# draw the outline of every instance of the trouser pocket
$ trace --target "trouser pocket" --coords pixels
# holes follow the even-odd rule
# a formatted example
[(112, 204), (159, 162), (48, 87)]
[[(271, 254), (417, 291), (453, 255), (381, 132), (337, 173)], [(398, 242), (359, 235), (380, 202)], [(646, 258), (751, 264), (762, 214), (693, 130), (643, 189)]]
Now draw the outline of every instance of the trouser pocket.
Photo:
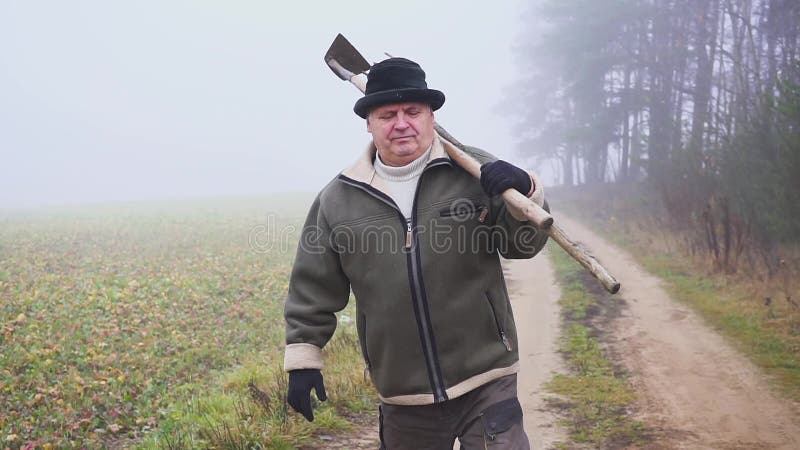
[(520, 403), (517, 397), (506, 399), (490, 406), (480, 413), (480, 417), (483, 425), (484, 433), (484, 437), (487, 443), (491, 443), (497, 441), (502, 437), (503, 433), (509, 430), (516, 424), (521, 424), (523, 415)]

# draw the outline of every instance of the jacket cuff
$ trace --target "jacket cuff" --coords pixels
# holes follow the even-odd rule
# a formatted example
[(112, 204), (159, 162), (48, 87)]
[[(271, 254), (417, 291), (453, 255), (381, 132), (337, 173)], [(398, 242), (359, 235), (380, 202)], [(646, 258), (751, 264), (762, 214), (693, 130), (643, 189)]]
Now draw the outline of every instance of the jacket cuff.
[(528, 171), (530, 182), (531, 180), (531, 187), (527, 194), (526, 193), (526, 197), (530, 198), (533, 194), (536, 188), (536, 183), (533, 176)]
[[(528, 171), (532, 184), (532, 191), (528, 193), (527, 197), (531, 199), (535, 203), (540, 206), (543, 206), (544, 200), (543, 186), (537, 175), (533, 171)], [(508, 210), (512, 217), (518, 221), (524, 222), (528, 220), (524, 213), (519, 209), (507, 203)]]
[(534, 202), (540, 206), (543, 206), (544, 201), (544, 197), (543, 186), (540, 180), (536, 174), (532, 171), (528, 171), (532, 183), (532, 187), (531, 192), (528, 193), (527, 197), (532, 199)]
[(284, 369), (286, 372), (299, 369), (317, 369), (321, 370), (323, 367), (323, 362), (322, 349), (312, 344), (304, 343), (286, 344), (284, 359)]

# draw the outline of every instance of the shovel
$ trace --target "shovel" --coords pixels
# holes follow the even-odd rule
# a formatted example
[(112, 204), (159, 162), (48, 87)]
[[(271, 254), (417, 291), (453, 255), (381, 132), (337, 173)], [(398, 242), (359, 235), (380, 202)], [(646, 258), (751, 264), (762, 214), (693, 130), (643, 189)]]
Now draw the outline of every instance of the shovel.
[[(594, 277), (598, 279), (605, 289), (612, 294), (618, 293), (621, 284), (592, 256), (582, 247), (568, 238), (564, 232), (557, 226), (553, 225), (553, 219), (550, 214), (530, 199), (514, 189), (509, 189), (501, 194), (505, 202), (516, 207), (534, 224), (556, 242), (571, 256), (587, 269)], [(338, 34), (325, 55), (324, 60), (332, 71), (341, 79), (350, 82), (364, 94), (367, 80), (365, 73), (372, 67), (352, 44), (343, 35)], [(440, 136), (455, 146), (444, 146), (449, 156), (460, 166), (476, 178), (480, 178), (480, 163), (464, 151), (465, 147), (436, 122), (433, 127)]]

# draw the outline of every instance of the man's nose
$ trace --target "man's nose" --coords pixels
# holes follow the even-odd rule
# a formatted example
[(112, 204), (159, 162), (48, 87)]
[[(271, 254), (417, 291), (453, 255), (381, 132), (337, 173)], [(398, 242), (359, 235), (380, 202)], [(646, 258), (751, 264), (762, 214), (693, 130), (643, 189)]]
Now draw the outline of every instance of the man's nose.
[(401, 112), (397, 115), (397, 119), (395, 123), (395, 128), (399, 128), (403, 129), (408, 127), (409, 126), (403, 113)]

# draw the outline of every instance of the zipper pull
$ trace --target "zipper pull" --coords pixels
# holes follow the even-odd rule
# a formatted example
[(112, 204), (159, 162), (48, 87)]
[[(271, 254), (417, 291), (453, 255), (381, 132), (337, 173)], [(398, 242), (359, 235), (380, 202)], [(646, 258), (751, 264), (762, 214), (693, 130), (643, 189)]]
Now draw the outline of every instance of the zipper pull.
[(406, 249), (410, 249), (413, 241), (412, 230), (411, 222), (409, 220), (407, 223), (407, 229), (405, 247)]
[(488, 208), (488, 207), (483, 206), (485, 207), (481, 207), (480, 210), (481, 211), (478, 219), (479, 223), (484, 223), (489, 211)]
[(502, 332), (500, 333), (501, 339), (506, 348), (508, 352), (511, 352), (512, 350), (512, 346), (511, 348), (510, 342), (504, 332)]

